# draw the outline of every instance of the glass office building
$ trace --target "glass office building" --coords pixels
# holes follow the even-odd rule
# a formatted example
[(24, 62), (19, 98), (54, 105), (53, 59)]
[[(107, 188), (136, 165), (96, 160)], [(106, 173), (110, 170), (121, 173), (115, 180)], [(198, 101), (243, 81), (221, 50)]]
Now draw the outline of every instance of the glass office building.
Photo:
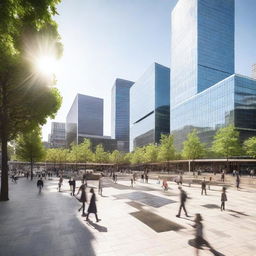
[(180, 150), (188, 133), (196, 128), (202, 141), (210, 146), (217, 129), (224, 127), (230, 124), (234, 125), (240, 133), (241, 140), (243, 140), (256, 135), (256, 80), (243, 76), (234, 74), (234, 0), (179, 0), (172, 13), (172, 32), (171, 87), (171, 114), (170, 129), (174, 137), (175, 146)]
[(118, 150), (126, 152), (129, 152), (129, 132), (130, 110), (130, 89), (134, 82), (122, 79), (116, 79), (111, 92), (111, 138), (118, 140)]
[(171, 105), (174, 106), (199, 93), (234, 73), (234, 0), (179, 0), (172, 12), (172, 27), (171, 50)]
[(165, 134), (170, 132), (170, 68), (154, 63), (150, 67), (138, 81), (134, 83), (130, 90), (130, 151), (133, 151), (137, 147), (143, 146), (152, 143), (158, 143), (160, 139), (161, 133)]
[(51, 125), (51, 134), (49, 134), (48, 143), (49, 141), (49, 147), (54, 148), (59, 148), (64, 147), (66, 146), (65, 131), (65, 123), (59, 122), (52, 122)]
[(235, 126), (240, 133), (240, 136), (242, 140), (256, 135), (256, 80), (239, 75), (232, 75), (204, 91), (192, 97), (188, 100), (174, 107), (171, 112), (171, 130), (174, 135), (175, 144), (178, 149), (182, 149), (182, 142), (186, 139), (186, 135), (194, 129), (196, 129), (202, 142), (210, 146), (217, 129), (227, 126), (231, 124)]
[(85, 95), (77, 94), (77, 95), (74, 101), (66, 118), (66, 139), (68, 147), (72, 142), (78, 143), (78, 136), (89, 135), (103, 136), (103, 99)]

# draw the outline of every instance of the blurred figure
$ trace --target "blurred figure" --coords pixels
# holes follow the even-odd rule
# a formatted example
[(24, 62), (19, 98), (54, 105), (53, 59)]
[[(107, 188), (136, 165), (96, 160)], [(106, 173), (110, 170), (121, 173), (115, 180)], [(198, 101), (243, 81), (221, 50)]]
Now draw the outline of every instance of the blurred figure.
[(44, 185), (43, 181), (40, 177), (39, 180), (37, 182), (37, 186), (39, 190), (39, 193), (41, 193), (41, 191)]
[(86, 187), (84, 183), (84, 180), (82, 180), (82, 184), (79, 189), (77, 193), (77, 196), (81, 191), (81, 196), (79, 200), (82, 204), (82, 206), (77, 210), (80, 212), (82, 208), (82, 216), (86, 216), (85, 211), (85, 204), (87, 201), (86, 191)]
[(101, 220), (98, 218), (97, 212), (96, 201), (96, 197), (94, 191), (94, 190), (92, 187), (90, 190), (90, 193), (92, 193), (91, 200), (90, 198), (90, 203), (88, 209), (87, 217), (86, 219), (88, 222), (90, 213), (94, 213), (96, 218), (97, 223), (98, 222)]
[(176, 217), (180, 217), (181, 211), (183, 209), (185, 213), (186, 217), (189, 217), (186, 210), (185, 205), (185, 203), (187, 199), (187, 193), (180, 187), (179, 186), (180, 194), (180, 205), (178, 215), (177, 213)]
[(224, 210), (225, 212), (225, 203), (227, 200), (226, 192), (226, 188), (224, 187), (222, 188), (221, 201), (221, 211)]
[(205, 178), (204, 178), (201, 185), (201, 194), (202, 196), (204, 191), (206, 196), (207, 195), (206, 190), (206, 183)]

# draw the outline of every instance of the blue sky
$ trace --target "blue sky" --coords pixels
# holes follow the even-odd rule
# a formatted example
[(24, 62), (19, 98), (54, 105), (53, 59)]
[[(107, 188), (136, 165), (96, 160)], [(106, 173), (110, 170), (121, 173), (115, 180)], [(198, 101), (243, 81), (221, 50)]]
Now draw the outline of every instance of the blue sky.
[[(59, 16), (56, 17), (64, 46), (64, 53), (60, 63), (60, 69), (57, 74), (57, 86), (63, 97), (63, 104), (54, 121), (66, 121), (66, 116), (77, 93), (100, 97), (104, 99), (104, 135), (110, 135), (111, 89), (115, 79), (120, 78), (136, 81), (154, 61), (170, 67), (170, 43), (171, 33), (170, 29), (171, 11), (178, 0), (64, 0), (58, 7)], [(236, 73), (251, 76), (251, 65), (256, 62), (256, 20), (255, 16), (256, 0), (236, 0)], [(50, 120), (43, 128), (43, 137), (46, 141), (50, 130)]]

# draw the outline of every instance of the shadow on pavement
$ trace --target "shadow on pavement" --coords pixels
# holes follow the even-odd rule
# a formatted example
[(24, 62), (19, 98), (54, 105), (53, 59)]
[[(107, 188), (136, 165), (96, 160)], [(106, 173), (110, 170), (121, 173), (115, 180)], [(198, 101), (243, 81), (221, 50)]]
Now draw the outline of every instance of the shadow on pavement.
[(105, 227), (95, 223), (90, 220), (86, 221), (86, 222), (95, 229), (99, 231), (100, 232), (108, 232), (108, 229)]
[[(209, 250), (213, 255), (218, 256), (225, 256), (225, 255), (221, 253), (216, 250), (206, 241), (205, 242), (207, 243), (203, 244), (210, 249)], [(196, 246), (195, 239), (190, 239), (188, 242), (189, 245), (193, 247), (197, 248)], [(204, 248), (200, 247), (197, 249), (201, 249), (204, 250), (202, 249)]]

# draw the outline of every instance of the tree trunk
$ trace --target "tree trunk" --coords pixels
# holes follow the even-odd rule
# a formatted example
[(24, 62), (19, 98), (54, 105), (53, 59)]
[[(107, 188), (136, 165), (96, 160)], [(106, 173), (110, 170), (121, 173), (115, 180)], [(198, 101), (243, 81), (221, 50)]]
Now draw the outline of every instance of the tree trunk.
[(1, 181), (1, 188), (0, 201), (5, 201), (9, 200), (9, 196), (8, 175), (8, 161), (7, 144), (7, 140), (6, 135), (4, 131), (5, 130), (3, 126), (3, 131), (1, 135), (1, 140), (2, 156)]

